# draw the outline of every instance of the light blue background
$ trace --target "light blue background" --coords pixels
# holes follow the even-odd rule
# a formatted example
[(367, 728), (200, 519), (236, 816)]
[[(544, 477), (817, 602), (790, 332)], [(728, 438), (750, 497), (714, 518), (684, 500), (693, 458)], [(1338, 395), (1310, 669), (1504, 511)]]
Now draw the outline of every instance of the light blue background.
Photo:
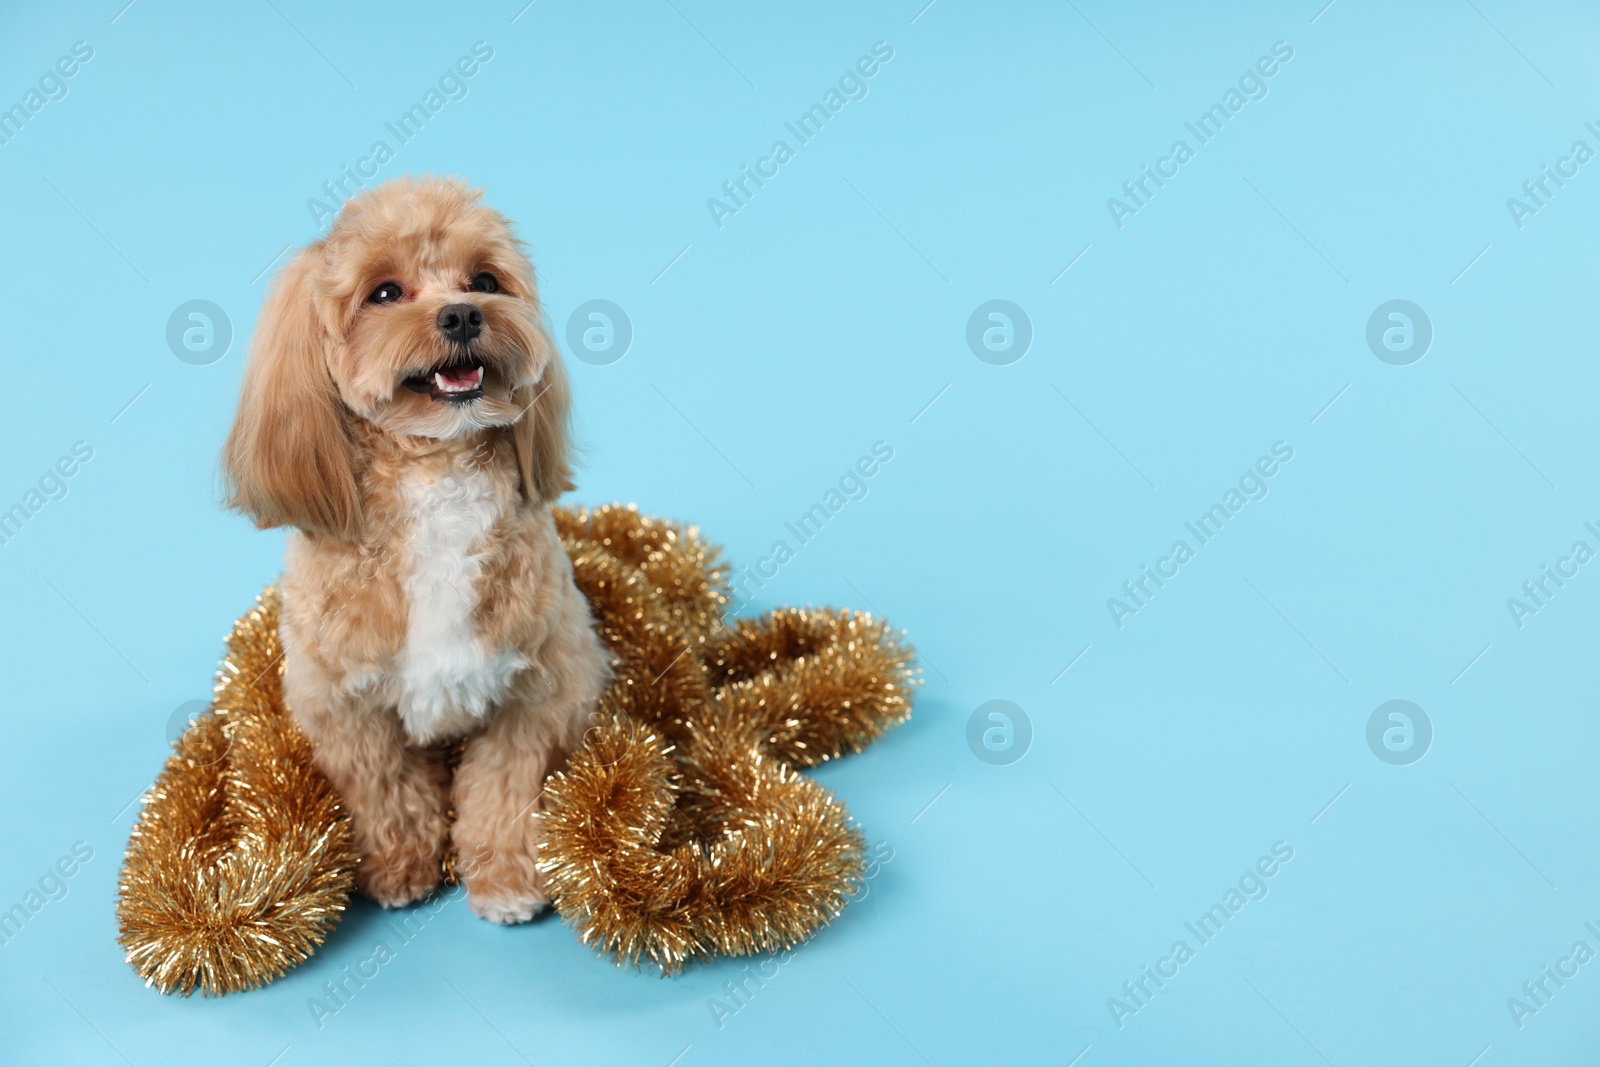
[[(439, 8), (274, 1), (229, 6), (112, 0), (0, 15), (0, 105), (9, 105), (79, 39), (95, 56), (0, 153), (8, 400), (0, 459), (0, 507), (10, 507), (79, 439), (95, 456), (0, 552), (5, 743), (0, 749), (0, 907), (10, 907), (80, 839), (95, 857), (0, 953), (0, 1060), (25, 1064), (438, 1062), (887, 1063), (1571, 1064), (1595, 1061), (1600, 963), (1590, 963), (1519, 1030), (1506, 1002), (1600, 922), (1594, 634), (1600, 570), (1588, 566), (1519, 630), (1505, 604), (1598, 520), (1594, 270), (1600, 163), (1590, 163), (1519, 229), (1505, 203), (1600, 120), (1599, 19), (1579, 4), (1309, 2), (1194, 5), (803, 4), (772, 11), (692, 0), (605, 7), (553, 0)], [(554, 920), (508, 931), (474, 920), (458, 899), (321, 1030), (306, 1001), (386, 935), (383, 914), (360, 903), (311, 962), (266, 989), (219, 1000), (163, 998), (139, 985), (114, 942), (114, 879), (140, 793), (161, 767), (172, 709), (207, 694), (223, 633), (281, 567), (282, 540), (220, 510), (214, 473), (270, 263), (319, 233), (305, 204), (480, 39), (495, 56), (381, 173), (457, 173), (484, 187), (530, 241), (556, 331), (591, 298), (625, 307), (637, 335), (624, 360), (602, 368), (571, 360), (585, 460), (576, 501), (624, 500), (698, 525), (750, 565), (877, 440), (895, 457), (759, 595), (754, 606), (837, 603), (881, 611), (910, 632), (928, 677), (913, 720), (863, 754), (817, 773), (894, 857), (854, 905), (719, 1028), (707, 1004), (744, 965), (722, 960), (669, 980), (613, 968)], [(1278, 440), (1295, 450), (1269, 487), (1119, 631), (1105, 605)], [(895, 57), (745, 208), (717, 229), (705, 203), (881, 39)], [(1277, 40), (1294, 59), (1121, 230), (1105, 201), (1158, 157)], [(1278, 840), (1295, 858), (1120, 1030), (1106, 1005)], [(193, 367), (167, 349), (167, 316), (191, 298), (219, 303), (236, 331), (225, 359)], [(1366, 347), (1367, 317), (1391, 298), (1421, 304), (1436, 333), (1425, 359), (1392, 367)], [(967, 316), (997, 297), (1024, 307), (1036, 334), (1025, 359), (992, 367), (966, 347)], [(1436, 736), (1421, 762), (1392, 767), (1367, 748), (1367, 716), (1390, 698), (1425, 708)], [(1035, 737), (1020, 762), (991, 767), (967, 747), (968, 716), (991, 698), (1023, 707)]]

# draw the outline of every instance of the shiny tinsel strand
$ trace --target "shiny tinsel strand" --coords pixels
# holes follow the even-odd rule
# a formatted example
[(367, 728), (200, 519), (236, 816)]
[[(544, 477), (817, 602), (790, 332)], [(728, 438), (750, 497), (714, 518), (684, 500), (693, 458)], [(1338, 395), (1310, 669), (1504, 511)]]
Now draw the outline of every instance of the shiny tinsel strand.
[[(671, 974), (695, 958), (766, 951), (799, 943), (840, 913), (864, 867), (863, 840), (836, 798), (796, 771), (859, 749), (908, 715), (916, 677), (909, 650), (886, 624), (859, 612), (787, 609), (725, 626), (726, 568), (695, 530), (639, 514), (633, 506), (610, 505), (592, 510), (555, 512), (557, 526), (617, 674), (581, 747), (549, 784), (541, 866), (553, 904), (586, 943), (624, 963), (650, 962)], [(357, 857), (337, 797), (312, 764), (310, 747), (283, 709), (276, 592), (270, 588), (234, 627), (210, 711), (185, 733), (145, 801), (124, 862), (118, 899), (119, 939), (136, 971), (161, 992), (218, 994), (260, 986), (310, 956), (338, 920), (350, 896)]]
[(281, 709), (276, 593), (270, 588), (230, 634), (211, 708), (180, 739), (161, 776), (147, 794), (120, 873), (118, 901), (119, 940), (137, 973), (160, 991), (217, 995), (262, 985), (309, 957), (338, 921), (348, 901), (356, 858), (347, 823), (332, 789), (312, 765), (309, 744)]

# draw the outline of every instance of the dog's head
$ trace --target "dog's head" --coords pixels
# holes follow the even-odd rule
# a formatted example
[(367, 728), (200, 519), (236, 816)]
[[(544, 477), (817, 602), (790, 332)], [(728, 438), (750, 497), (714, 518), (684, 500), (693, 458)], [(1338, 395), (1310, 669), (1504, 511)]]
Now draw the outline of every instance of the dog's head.
[(571, 487), (567, 435), (569, 388), (559, 357), (544, 328), (533, 269), (503, 216), (481, 205), (481, 194), (455, 181), (399, 179), (379, 186), (347, 202), (326, 238), (307, 247), (280, 272), (264, 306), (251, 350), (240, 405), (223, 457), (230, 504), (264, 527), (286, 525), (342, 537), (360, 536), (361, 504), (353, 433), (359, 419), (391, 435), (449, 439), (485, 432), (508, 432), (515, 442), (525, 499), (547, 502)]

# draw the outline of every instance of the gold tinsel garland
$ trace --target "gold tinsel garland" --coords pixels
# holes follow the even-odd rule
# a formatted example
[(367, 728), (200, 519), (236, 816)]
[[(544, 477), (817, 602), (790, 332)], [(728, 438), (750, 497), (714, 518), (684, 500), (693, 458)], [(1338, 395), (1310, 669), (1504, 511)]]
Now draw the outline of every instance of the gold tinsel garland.
[[(864, 844), (839, 801), (796, 769), (854, 752), (909, 715), (914, 676), (910, 653), (886, 623), (859, 612), (786, 609), (724, 627), (725, 570), (694, 531), (614, 504), (591, 511), (555, 511), (559, 531), (617, 672), (583, 744), (548, 784), (541, 866), (554, 907), (593, 946), (623, 963), (650, 961), (669, 974), (693, 958), (767, 951), (796, 944), (839, 913), (864, 867)], [(230, 634), (211, 710), (188, 729), (145, 801), (122, 869), (118, 903), (119, 939), (137, 973), (162, 992), (218, 994), (260, 986), (308, 958), (338, 921), (352, 890), (357, 855), (338, 798), (311, 761), (311, 748), (283, 709), (276, 591), (269, 588)], [(440, 880), (454, 880), (453, 857), (447, 857)]]

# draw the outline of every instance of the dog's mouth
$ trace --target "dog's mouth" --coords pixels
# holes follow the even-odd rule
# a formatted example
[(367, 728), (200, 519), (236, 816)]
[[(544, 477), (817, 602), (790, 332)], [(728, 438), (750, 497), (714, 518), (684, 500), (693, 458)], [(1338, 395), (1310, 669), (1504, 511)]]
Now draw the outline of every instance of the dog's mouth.
[(466, 403), (483, 397), (484, 364), (469, 356), (459, 356), (446, 363), (419, 374), (405, 378), (402, 383), (404, 387), (415, 392), (429, 395), (433, 400), (455, 403)]

